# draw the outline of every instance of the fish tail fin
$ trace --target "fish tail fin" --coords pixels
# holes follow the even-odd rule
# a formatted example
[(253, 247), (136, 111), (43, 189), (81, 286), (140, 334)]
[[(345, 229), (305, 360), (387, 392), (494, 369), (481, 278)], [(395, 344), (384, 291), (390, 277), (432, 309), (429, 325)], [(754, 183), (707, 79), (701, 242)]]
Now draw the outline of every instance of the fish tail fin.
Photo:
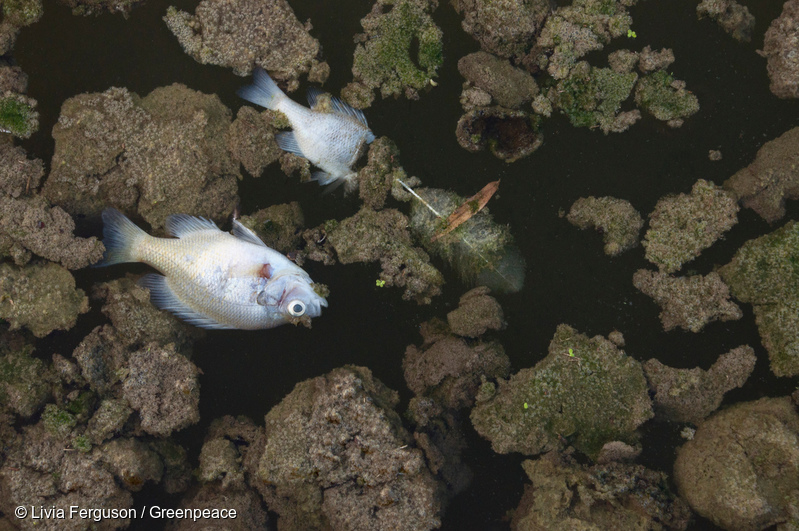
[(238, 96), (250, 102), (269, 109), (276, 109), (278, 104), (281, 99), (285, 98), (285, 94), (265, 71), (261, 67), (256, 67), (253, 72), (253, 84), (240, 88), (237, 92)]
[(149, 236), (140, 228), (117, 209), (109, 207), (103, 211), (102, 218), (104, 223), (103, 234), (103, 242), (105, 249), (103, 260), (96, 267), (102, 267), (127, 262), (139, 262), (137, 249), (140, 242)]

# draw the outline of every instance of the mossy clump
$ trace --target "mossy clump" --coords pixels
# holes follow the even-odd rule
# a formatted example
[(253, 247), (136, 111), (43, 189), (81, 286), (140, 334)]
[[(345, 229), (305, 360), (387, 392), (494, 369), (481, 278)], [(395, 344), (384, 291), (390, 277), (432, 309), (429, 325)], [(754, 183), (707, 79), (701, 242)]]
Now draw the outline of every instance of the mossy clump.
[(485, 285), (495, 292), (501, 293), (518, 292), (523, 286), (525, 265), (508, 227), (494, 222), (486, 207), (476, 213), (468, 220), (447, 234), (437, 238), (435, 237), (444, 227), (446, 217), (464, 202), (464, 198), (446, 190), (430, 188), (416, 189), (419, 196), (443, 217), (438, 217), (427, 206), (417, 199), (412, 200), (410, 220), (411, 228), (428, 251), (443, 258), (468, 285)]
[(580, 62), (571, 71), (569, 75), (549, 91), (549, 97), (554, 107), (559, 109), (569, 117), (571, 123), (576, 127), (599, 127), (605, 134), (624, 131), (640, 117), (640, 112), (620, 113), (621, 104), (628, 98), (639, 76), (633, 72), (620, 73), (608, 68), (591, 67), (585, 62)]
[(36, 105), (36, 101), (32, 99), (18, 94), (11, 93), (7, 93), (0, 97), (0, 132), (6, 132), (20, 138), (29, 138), (32, 134), (38, 130), (38, 120), (39, 114), (34, 109)]
[(33, 347), (25, 345), (19, 349), (9, 352), (0, 358), (0, 411), (7, 408), (23, 418), (29, 418), (39, 410), (51, 395), (47, 369), (41, 360), (32, 356)]
[(344, 264), (359, 262), (380, 262), (382, 270), (379, 280), (384, 280), (388, 286), (396, 286), (405, 288), (403, 299), (414, 300), (421, 304), (429, 304), (432, 297), (438, 295), (444, 280), (440, 272), (430, 264), (429, 257), (422, 249), (415, 247), (408, 229), (408, 219), (397, 210), (387, 209), (376, 212), (365, 206), (357, 214), (334, 225), (330, 224), (331, 230), (327, 231), (327, 238), (333, 246), (340, 262)]
[[(629, 357), (608, 340), (600, 336), (590, 338), (563, 324), (558, 326), (547, 357), (531, 368), (523, 369), (505, 381), (500, 381), (499, 389), (491, 399), (477, 403), (471, 414), (472, 424), (481, 435), (491, 441), (493, 449), (500, 453), (519, 452), (530, 455), (561, 448), (567, 443), (595, 460), (604, 444), (613, 441), (636, 442), (636, 427), (653, 416), (647, 385), (640, 363)], [(478, 400), (487, 394), (480, 393)]]
[(18, 27), (28, 26), (38, 21), (43, 14), (43, 6), (41, 0), (3, 0), (2, 7), (3, 21), (8, 22)]
[(682, 124), (683, 119), (696, 113), (699, 109), (699, 103), (697, 97), (685, 89), (685, 83), (674, 79), (672, 75), (662, 69), (641, 77), (636, 87), (635, 94), (635, 100), (639, 107), (660, 120), (665, 121), (671, 126), (676, 127)]
[(768, 351), (772, 370), (778, 376), (794, 376), (799, 374), (799, 223), (791, 221), (780, 229), (745, 243), (737, 252), (730, 263), (719, 269), (719, 273), (729, 286), (732, 293), (739, 300), (753, 304), (758, 328), (764, 345)]
[[(429, 15), (427, 3), (411, 0), (378, 0), (371, 13), (360, 22), (365, 30), (364, 44), (358, 45), (354, 53), (353, 72), (356, 80), (370, 89), (380, 89), (382, 97), (405, 95), (414, 99), (418, 97), (418, 91), (428, 86), (443, 62), (443, 48), (442, 33)], [(414, 58), (410, 55), (417, 42), (418, 50)]]
[(79, 451), (84, 453), (88, 453), (92, 448), (92, 444), (88, 437), (84, 435), (80, 435), (73, 438), (72, 443), (72, 448)]
[(258, 211), (248, 216), (242, 216), (239, 220), (244, 226), (254, 231), (267, 246), (280, 252), (286, 254), (296, 250), (299, 246), (301, 241), (301, 230), (304, 225), (304, 218), (302, 210), (298, 202), (274, 205)]
[(407, 177), (405, 171), (399, 163), (399, 151), (395, 143), (386, 137), (379, 137), (370, 145), (367, 165), (358, 172), (358, 184), (360, 197), (365, 205), (376, 210), (383, 208), (388, 195), (397, 180), (405, 181)]
[(542, 52), (538, 59), (538, 66), (545, 70), (556, 79), (564, 79), (579, 59), (591, 51), (600, 50), (614, 38), (624, 35), (631, 27), (632, 19), (626, 9), (626, 5), (634, 4), (636, 0), (624, 2), (613, 0), (575, 0), (571, 5), (558, 8), (548, 17), (536, 43), (536, 49)]
[(73, 414), (61, 408), (54, 404), (47, 404), (42, 415), (42, 419), (45, 429), (49, 434), (58, 439), (64, 439), (70, 434), (72, 430), (77, 424), (77, 419)]

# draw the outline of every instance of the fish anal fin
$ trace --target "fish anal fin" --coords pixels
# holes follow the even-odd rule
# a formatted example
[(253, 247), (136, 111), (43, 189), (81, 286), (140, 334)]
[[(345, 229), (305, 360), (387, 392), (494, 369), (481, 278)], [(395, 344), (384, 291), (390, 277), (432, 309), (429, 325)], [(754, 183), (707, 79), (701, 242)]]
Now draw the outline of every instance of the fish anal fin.
[(206, 315), (191, 308), (179, 298), (169, 284), (168, 279), (162, 275), (152, 274), (148, 274), (139, 279), (138, 284), (142, 287), (147, 288), (150, 292), (150, 299), (153, 304), (160, 309), (168, 311), (184, 321), (197, 327), (209, 329), (233, 329), (235, 327), (221, 323)]

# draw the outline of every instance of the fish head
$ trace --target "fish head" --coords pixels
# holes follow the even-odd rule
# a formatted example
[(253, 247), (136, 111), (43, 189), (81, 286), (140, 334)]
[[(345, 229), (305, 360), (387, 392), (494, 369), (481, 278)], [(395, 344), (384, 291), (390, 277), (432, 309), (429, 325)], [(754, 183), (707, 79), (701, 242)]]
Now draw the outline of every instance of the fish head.
[(311, 318), (320, 317), (322, 307), (328, 307), (326, 299), (314, 291), (313, 282), (305, 275), (289, 274), (272, 278), (266, 285), (263, 291), (258, 294), (257, 299), (258, 304), (266, 308), (272, 319), (283, 322), (296, 324), (301, 323), (309, 324)]

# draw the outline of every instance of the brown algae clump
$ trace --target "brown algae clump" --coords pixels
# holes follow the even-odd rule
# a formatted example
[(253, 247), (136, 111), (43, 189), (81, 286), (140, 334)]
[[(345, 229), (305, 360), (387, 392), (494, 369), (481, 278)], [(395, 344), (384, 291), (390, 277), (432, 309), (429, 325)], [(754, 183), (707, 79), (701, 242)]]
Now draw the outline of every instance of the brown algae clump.
[(346, 366), (319, 377), (298, 383), (292, 392), (265, 416), (265, 442), (257, 471), (262, 494), (269, 508), (280, 515), (281, 529), (304, 530), (387, 529), (402, 521), (402, 529), (427, 530), (440, 527), (441, 488), (430, 473), (421, 450), (413, 446), (413, 440), (394, 409), (400, 401), (397, 393), (388, 388), (363, 367)]
[(464, 148), (472, 152), (480, 151), (488, 147), (491, 153), (498, 158), (506, 162), (513, 162), (527, 156), (537, 150), (543, 144), (543, 136), (539, 130), (540, 118), (536, 115), (530, 115), (523, 111), (514, 111), (496, 107), (474, 109), (461, 117), (457, 125), (456, 134), (459, 144)]
[[(443, 62), (443, 51), (442, 32), (435, 24), (429, 14), (433, 4), (425, 0), (377, 0), (370, 14), (360, 21), (366, 33), (355, 38), (362, 43), (355, 48), (352, 70), (355, 78), (355, 85), (361, 85), (370, 91), (379, 89), (383, 98), (404, 95), (410, 99), (418, 99), (420, 90), (432, 85), (437, 70)], [(354, 87), (348, 87), (348, 93), (358, 92)], [(415, 56), (411, 55), (413, 49), (417, 50)]]
[(743, 386), (755, 367), (756, 357), (752, 348), (746, 345), (742, 345), (720, 356), (716, 362), (706, 371), (698, 367), (691, 369), (679, 369), (666, 366), (654, 358), (644, 363), (643, 368), (650, 387), (655, 405), (656, 415), (663, 415), (666, 419), (677, 422), (698, 424), (721, 405), (725, 393), (735, 388)]
[(799, 0), (789, 0), (784, 3), (781, 15), (772, 22), (765, 34), (762, 55), (768, 58), (767, 66), (771, 92), (780, 98), (799, 98), (799, 61), (796, 56), (799, 52)]
[(176, 212), (198, 215), (217, 220), (228, 216), (236, 204), (238, 166), (226, 149), (226, 134), (231, 123), (231, 113), (215, 95), (207, 95), (175, 84), (156, 89), (143, 99), (121, 88), (112, 88), (102, 93), (82, 94), (64, 101), (58, 123), (54, 128), (55, 148), (50, 173), (42, 191), (45, 197), (71, 214), (97, 215), (109, 204), (131, 213), (137, 212), (154, 227), (162, 227), (167, 216)]
[[(170, 6), (164, 19), (167, 25), (187, 53), (202, 64), (212, 64), (232, 68), (237, 75), (247, 76), (257, 64), (268, 72), (273, 78), (287, 84), (289, 92), (298, 88), (300, 75), (314, 69), (320, 50), (319, 42), (308, 33), (309, 28), (303, 27), (286, 0), (204, 0), (197, 6), (194, 16)], [(325, 79), (317, 79), (320, 83)]]
[(572, 206), (566, 218), (570, 223), (581, 229), (592, 227), (603, 235), (604, 253), (610, 256), (615, 256), (638, 245), (639, 234), (644, 222), (639, 213), (628, 201), (611, 197), (597, 197), (590, 196), (586, 198), (579, 198)]
[(674, 478), (681, 495), (697, 513), (724, 529), (763, 529), (774, 526), (790, 529), (790, 522), (795, 521), (799, 503), (796, 494), (799, 490), (799, 415), (789, 397), (764, 399), (736, 404), (712, 416), (699, 427), (694, 437), (679, 449), (674, 467)]
[(508, 62), (485, 52), (476, 52), (461, 58), (458, 62), (458, 70), (467, 81), (469, 87), (474, 87), (488, 94), (496, 105), (511, 109), (519, 109), (524, 104), (532, 100), (539, 92), (538, 86), (532, 76), (524, 70), (514, 67)]
[(701, 331), (708, 322), (717, 320), (726, 321), (740, 319), (743, 315), (739, 307), (730, 300), (729, 288), (714, 271), (706, 276), (696, 275), (684, 277), (673, 277), (665, 273), (640, 269), (633, 275), (633, 285), (643, 293), (653, 298), (662, 309), (660, 316), (665, 332), (677, 327), (696, 332)]
[(567, 325), (559, 325), (549, 348), (549, 355), (533, 367), (521, 370), (495, 388), (491, 383), (485, 383), (470, 417), (477, 432), (490, 441), (494, 450), (499, 453), (519, 452), (529, 456), (570, 445), (594, 459), (606, 443), (618, 440), (635, 443), (637, 427), (653, 416), (647, 385), (640, 363), (629, 357), (608, 340), (599, 336), (590, 339)]
[(551, 451), (539, 459), (522, 461), (522, 466), (531, 482), (524, 487), (524, 493), (518, 507), (512, 514), (511, 531), (527, 531), (548, 529), (584, 531), (604, 529), (645, 530), (685, 530), (692, 516), (686, 503), (668, 489), (666, 473), (645, 468), (641, 465), (613, 462), (592, 465), (580, 464), (574, 457)]
[(503, 57), (513, 57), (520, 58), (527, 54), (532, 45), (532, 41), (551, 10), (549, 0), (458, 0), (453, 3), (455, 8), (464, 18), (462, 24), (463, 30), (477, 40), (484, 51)]
[(752, 209), (771, 224), (785, 215), (785, 201), (789, 199), (799, 199), (799, 127), (795, 127), (773, 140), (766, 142), (758, 151), (754, 161), (748, 166), (740, 170), (724, 183), (724, 188), (733, 192), (741, 202), (744, 207)]
[(476, 213), (455, 229), (440, 237), (435, 237), (445, 226), (445, 219), (465, 200), (453, 192), (431, 188), (422, 188), (415, 191), (418, 197), (412, 200), (410, 219), (411, 228), (428, 251), (443, 258), (457, 273), (467, 285), (486, 285), (493, 291), (499, 293), (511, 293), (520, 291), (524, 282), (525, 263), (507, 226), (496, 223), (485, 208)]
[(732, 293), (739, 300), (753, 304), (758, 329), (769, 356), (772, 370), (777, 376), (794, 376), (799, 374), (799, 223), (792, 221), (781, 228), (769, 234), (747, 242), (738, 250), (730, 263), (719, 269), (719, 273), (729, 286)]
[(76, 324), (78, 315), (87, 312), (89, 308), (88, 299), (82, 290), (75, 288), (75, 280), (68, 270), (54, 263), (48, 262), (43, 264), (31, 264), (21, 268), (5, 263), (0, 264), (0, 318), (7, 320), (13, 330), (25, 327), (37, 337), (44, 337), (54, 330), (68, 330)]
[(414, 300), (421, 304), (428, 304), (433, 296), (438, 295), (444, 280), (439, 271), (432, 266), (426, 253), (421, 249), (413, 245), (408, 227), (408, 219), (397, 210), (389, 209), (376, 212), (364, 206), (357, 214), (340, 222), (332, 224), (326, 235), (342, 264), (361, 262), (380, 262), (382, 269), (380, 279), (390, 286), (394, 285), (404, 288), (403, 299)]
[(59, 262), (65, 267), (72, 270), (79, 269), (98, 262), (102, 258), (104, 249), (103, 244), (94, 237), (82, 238), (72, 235), (76, 225), (73, 220), (65, 211), (58, 207), (50, 207), (47, 201), (38, 196), (15, 199), (0, 196), (0, 256), (9, 255), (17, 265), (24, 265), (31, 257), (31, 253), (54, 262)]
[(646, 250), (646, 259), (658, 266), (662, 272), (671, 273), (680, 270), (684, 263), (691, 261), (737, 223), (737, 213), (739, 208), (733, 194), (722, 189), (710, 182), (700, 179), (693, 185), (691, 193), (665, 197), (659, 200), (650, 216), (649, 227), (642, 243)]
[(696, 9), (697, 14), (700, 18), (707, 16), (714, 20), (721, 28), (735, 39), (740, 41), (747, 42), (751, 41), (751, 35), (755, 25), (755, 18), (749, 11), (747, 7), (738, 3), (734, 0), (702, 0)]

